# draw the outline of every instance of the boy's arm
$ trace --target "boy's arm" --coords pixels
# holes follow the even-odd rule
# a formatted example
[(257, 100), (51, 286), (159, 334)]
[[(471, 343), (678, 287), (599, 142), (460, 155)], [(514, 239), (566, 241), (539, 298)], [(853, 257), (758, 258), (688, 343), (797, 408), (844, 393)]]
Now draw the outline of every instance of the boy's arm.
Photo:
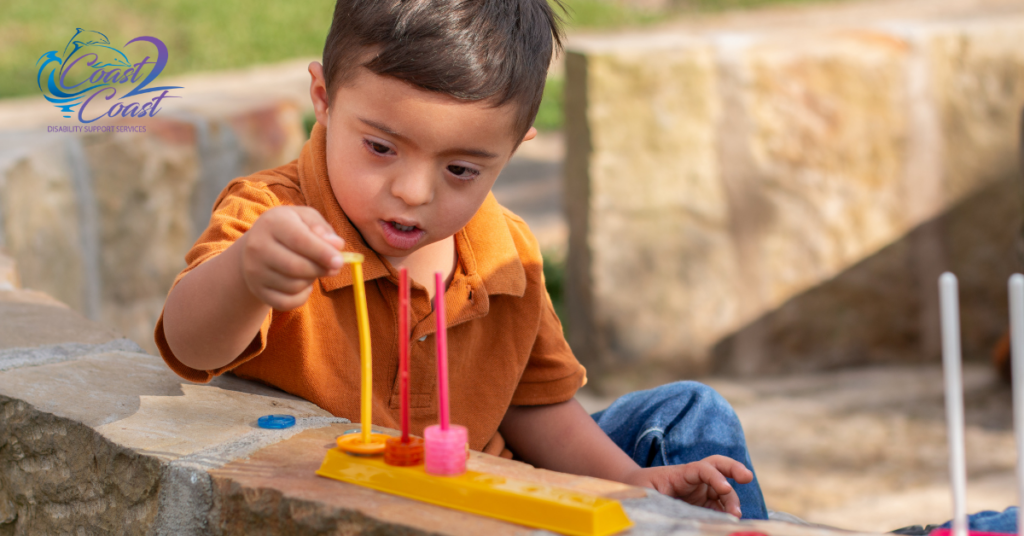
[(524, 460), (536, 466), (568, 473), (592, 476), (655, 489), (664, 494), (677, 497), (689, 503), (741, 516), (739, 498), (726, 478), (732, 478), (740, 483), (747, 483), (753, 480), (753, 474), (739, 462), (723, 456), (712, 456), (697, 462), (676, 466), (641, 468), (606, 435), (574, 398), (562, 403), (538, 406), (511, 406), (501, 424), (500, 432), (513, 451)]
[(337, 273), (343, 264), (339, 252), (345, 243), (316, 210), (308, 207), (282, 206), (270, 210), (259, 217), (250, 229), (223, 252), (198, 266), (181, 279), (169, 295), (165, 304), (163, 326), (168, 346), (182, 364), (198, 370), (213, 370), (231, 363), (253, 341), (270, 309), (291, 310), (305, 303), (316, 278)]

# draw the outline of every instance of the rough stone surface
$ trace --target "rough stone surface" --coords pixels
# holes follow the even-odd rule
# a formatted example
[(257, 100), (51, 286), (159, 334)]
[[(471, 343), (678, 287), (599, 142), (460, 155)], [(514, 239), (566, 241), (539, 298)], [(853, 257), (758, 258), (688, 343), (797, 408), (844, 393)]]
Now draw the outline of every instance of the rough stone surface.
[(1019, 265), (1012, 242), (1022, 216), (1017, 148), (1019, 114), (1024, 105), (1024, 55), (1011, 37), (1024, 34), (1024, 4), (997, 15), (875, 22), (865, 27), (677, 35), (659, 33), (573, 40), (567, 59), (567, 130), (566, 195), (570, 229), (567, 287), (570, 343), (600, 384), (602, 373), (630, 369), (633, 376), (722, 372), (745, 374), (826, 368), (879, 361), (938, 359), (935, 279), (946, 268), (962, 276), (965, 355), (981, 357), (1005, 329), (1005, 280)]
[(131, 449), (109, 442), (87, 425), (36, 410), (29, 404), (5, 393), (0, 395), (3, 416), (0, 425), (0, 529), (10, 534), (73, 534), (77, 532), (88, 534), (144, 534), (157, 512), (155, 498), (159, 490), (160, 462), (155, 458), (135, 455)]
[(152, 338), (152, 328), (171, 282), (184, 265), (183, 254), (195, 239), (188, 203), (199, 177), (198, 149), (193, 125), (169, 119), (148, 121), (146, 134), (124, 133), (104, 133), (85, 136), (81, 140), (93, 177), (92, 184), (98, 218), (101, 318), (106, 324), (120, 327), (130, 337), (142, 343)]
[(19, 266), (22, 286), (46, 292), (82, 312), (87, 310), (87, 277), (84, 236), (74, 167), (76, 163), (69, 160), (69, 154), (64, 140), (57, 138), (11, 136), (3, 135), (0, 140), (5, 148), (0, 155), (0, 243)]
[[(0, 457), (5, 460), (0, 476), (0, 526), (14, 533), (211, 534), (341, 534), (371, 532), (422, 534), (535, 534), (532, 529), (416, 502), (315, 476), (315, 471), (336, 437), (351, 427), (309, 403), (272, 389), (230, 377), (217, 378), (213, 385), (184, 384), (154, 356), (122, 351), (88, 354), (70, 361), (36, 363), (0, 373)], [(596, 479), (535, 469), (519, 462), (473, 453), (469, 465), (473, 469), (625, 500), (625, 507), (639, 524), (636, 534), (665, 534), (683, 530), (725, 534), (739, 526), (732, 517), (689, 506), (637, 488)], [(297, 427), (275, 431), (257, 429), (254, 419), (266, 413), (286, 413), (298, 417)], [(721, 529), (702, 527), (704, 523), (726, 523)]]
[[(51, 344), (53, 337), (19, 342), (20, 348), (0, 350), (0, 398), (0, 534), (145, 534), (168, 535), (252, 534), (549, 534), (483, 517), (437, 507), (316, 476), (315, 471), (338, 435), (355, 427), (306, 401), (272, 388), (224, 375), (203, 386), (181, 381), (156, 357), (136, 351), (125, 339), (110, 340), (109, 332), (99, 331), (95, 342)], [(636, 525), (631, 535), (702, 533), (721, 536), (752, 526), (778, 536), (809, 536), (807, 529), (779, 522), (766, 525), (741, 524), (729, 516), (689, 506), (642, 489), (597, 479), (535, 469), (522, 463), (472, 452), (469, 468), (623, 500)], [(42, 327), (53, 325), (51, 316), (32, 317), (39, 325), (32, 327), (10, 303), (0, 302), (0, 327), (19, 317), (23, 336), (44, 333)], [(262, 430), (255, 424), (259, 416), (283, 412), (297, 417), (297, 426), (283, 430)], [(67, 308), (49, 307), (72, 315)], [(377, 429), (394, 435), (398, 431)]]
[[(247, 459), (233, 462), (211, 472), (216, 492), (216, 516), (225, 532), (253, 534), (340, 534), (386, 530), (398, 534), (551, 534), (446, 509), (339, 483), (328, 479), (311, 476), (322, 461), (323, 451), (333, 445), (333, 438), (354, 425), (308, 431), (280, 444), (262, 450)], [(473, 453), (468, 462), (469, 469), (559, 486), (618, 499), (637, 526), (628, 534), (639, 535), (695, 533), (725, 535), (737, 530), (754, 528), (750, 523), (739, 524), (732, 516), (688, 505), (654, 492), (599, 480), (538, 470), (521, 463)], [(762, 527), (772, 533), (800, 534), (802, 530), (789, 524), (771, 523)], [(293, 514), (289, 517), (276, 515), (286, 509)]]
[(1017, 204), (1019, 183), (1011, 178), (987, 186), (940, 217), (923, 224), (900, 239), (817, 286), (796, 295), (780, 306), (723, 339), (712, 350), (717, 372), (736, 374), (834, 369), (853, 364), (934, 361), (939, 357), (939, 342), (936, 279), (943, 270), (953, 270), (959, 277), (963, 352), (966, 359), (987, 360), (991, 348), (1007, 327), (1006, 283), (1008, 276), (1022, 269), (1015, 254), (1021, 215)]
[(9, 349), (0, 351), (0, 371), (4, 371), (24, 367), (58, 363), (75, 359), (89, 354), (115, 351), (134, 352), (142, 351), (137, 344), (127, 339), (121, 338), (102, 344), (93, 344), (71, 343), (24, 348)]
[[(314, 405), (278, 391), (230, 377), (202, 386), (187, 384), (170, 372), (160, 359), (149, 355), (122, 351), (101, 353), (107, 345), (100, 345), (74, 360), (61, 360), (59, 355), (39, 355), (37, 361), (0, 373), (0, 400), (4, 411), (0, 426), (0, 457), (6, 458), (0, 477), (4, 522), (18, 533), (73, 533), (80, 527), (88, 533), (143, 534), (152, 529), (165, 534), (205, 533), (206, 516), (212, 503), (207, 470), (280, 441), (311, 427), (320, 427), (339, 421)], [(255, 421), (260, 415), (281, 411), (299, 417), (296, 428), (270, 432), (256, 428)], [(57, 352), (46, 346), (37, 349), (40, 353)]]

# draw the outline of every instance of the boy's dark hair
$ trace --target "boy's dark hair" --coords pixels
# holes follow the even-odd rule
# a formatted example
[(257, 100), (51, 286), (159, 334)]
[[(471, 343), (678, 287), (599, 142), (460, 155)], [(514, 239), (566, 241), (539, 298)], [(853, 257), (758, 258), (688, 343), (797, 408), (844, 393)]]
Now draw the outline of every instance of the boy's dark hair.
[[(495, 107), (513, 101), (517, 109), (515, 125), (520, 139), (533, 123), (540, 103), (547, 71), (554, 47), (561, 52), (563, 35), (560, 20), (546, 0), (338, 0), (323, 54), (323, 67), (329, 104), (338, 87), (352, 78), (358, 66), (356, 62), (374, 47), (377, 55), (362, 65), (377, 74), (391, 76), (427, 90), (475, 101), (493, 99)], [(561, 7), (560, 0), (552, 0)]]

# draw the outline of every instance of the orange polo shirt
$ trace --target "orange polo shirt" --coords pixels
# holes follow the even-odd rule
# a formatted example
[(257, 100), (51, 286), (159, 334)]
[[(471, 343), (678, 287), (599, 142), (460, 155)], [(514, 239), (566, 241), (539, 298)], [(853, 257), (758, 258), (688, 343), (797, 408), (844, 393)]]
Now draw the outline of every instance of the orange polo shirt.
[[(505, 444), (496, 430), (510, 405), (541, 405), (567, 401), (585, 381), (585, 372), (568, 347), (544, 285), (540, 249), (524, 220), (501, 207), (490, 193), (471, 221), (453, 237), (458, 258), (452, 282), (444, 294), (448, 330), (451, 422), (468, 427), (470, 448), (498, 454)], [(228, 248), (266, 211), (278, 205), (305, 205), (317, 209), (345, 241), (347, 250), (362, 253), (373, 353), (373, 424), (399, 428), (398, 271), (371, 250), (343, 212), (329, 184), (325, 155), (325, 129), (317, 124), (297, 161), (230, 182), (215, 202), (210, 224), (186, 256), (188, 267), (177, 276), (175, 284), (192, 269)], [(358, 422), (360, 418), (360, 370), (358, 340), (351, 271), (344, 267), (338, 276), (318, 278), (305, 305), (289, 312), (271, 311), (249, 347), (229, 365), (212, 371), (195, 370), (180, 363), (166, 343), (162, 314), (156, 325), (155, 341), (170, 369), (189, 381), (203, 382), (230, 370), (239, 377), (261, 381), (311, 401), (335, 415)], [(438, 422), (438, 393), (436, 371), (436, 320), (425, 288), (414, 283), (410, 302), (410, 420), (412, 433), (420, 435), (425, 427)]]

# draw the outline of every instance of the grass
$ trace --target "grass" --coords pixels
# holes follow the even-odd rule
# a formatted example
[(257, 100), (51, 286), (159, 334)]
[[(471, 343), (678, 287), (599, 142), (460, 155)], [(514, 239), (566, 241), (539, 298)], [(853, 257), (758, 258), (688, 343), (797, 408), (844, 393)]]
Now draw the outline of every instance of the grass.
[(546, 288), (551, 299), (556, 313), (559, 318), (562, 321), (563, 335), (566, 330), (565, 288), (566, 272), (565, 255), (547, 252), (543, 252), (543, 271)]
[(557, 130), (562, 127), (564, 119), (564, 79), (559, 76), (550, 76), (547, 81), (545, 86), (542, 100), (534, 124), (537, 129), (546, 131)]
[(39, 93), (35, 83), (36, 59), (49, 50), (61, 51), (78, 27), (104, 33), (113, 45), (119, 46), (139, 35), (152, 35), (164, 41), (170, 51), (166, 74), (233, 68), (320, 54), (329, 26), (334, 0), (311, 0), (264, 3), (257, 9), (249, 2), (240, 0), (99, 0), (88, 2), (66, 1), (42, 2), (38, 0), (0, 0), (0, 34), (5, 42), (0, 46), (0, 98)]
[(731, 10), (750, 9), (754, 9), (784, 4), (803, 4), (815, 2), (820, 2), (823, 0), (679, 0), (674, 3), (676, 12), (718, 12)]
[(566, 23), (569, 30), (578, 29), (609, 29), (642, 25), (658, 22), (666, 18), (666, 14), (661, 12), (633, 8), (618, 1), (600, 0), (561, 0), (567, 11)]
[[(243, 0), (96, 0), (89, 2), (58, 0), (44, 2), (37, 0), (0, 0), (0, 35), (4, 35), (0, 50), (0, 98), (38, 94), (35, 79), (37, 59), (47, 51), (62, 50), (77, 27), (98, 31), (108, 36), (115, 46), (141, 35), (152, 35), (164, 41), (170, 52), (170, 60), (164, 74), (235, 68), (302, 57), (319, 56), (329, 27), (334, 0), (260, 3), (258, 8)], [(651, 24), (688, 11), (719, 11), (724, 9), (757, 7), (786, 2), (804, 2), (821, 0), (671, 0), (673, 8), (665, 13), (631, 8), (617, 0), (563, 0), (569, 11), (568, 29), (610, 29)], [(540, 121), (543, 128), (557, 128), (561, 126), (560, 82), (556, 82), (546, 96)]]

